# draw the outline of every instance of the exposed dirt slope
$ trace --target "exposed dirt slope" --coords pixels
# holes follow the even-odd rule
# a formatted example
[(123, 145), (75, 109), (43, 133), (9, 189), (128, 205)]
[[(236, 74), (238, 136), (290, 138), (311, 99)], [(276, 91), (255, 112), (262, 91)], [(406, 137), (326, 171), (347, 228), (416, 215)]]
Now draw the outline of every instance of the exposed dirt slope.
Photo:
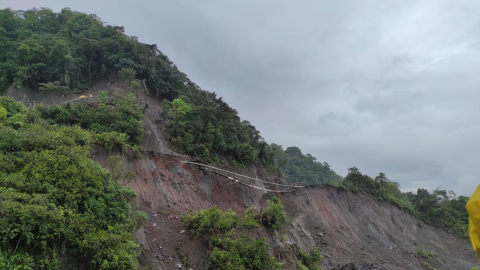
[[(315, 244), (322, 250), (324, 257), (324, 265), (326, 269), (424, 269), (420, 264), (422, 260), (414, 255), (419, 246), (435, 252), (434, 260), (428, 263), (438, 269), (469, 269), (475, 265), (476, 260), (467, 239), (461, 239), (435, 227), (426, 224), (417, 218), (402, 211), (390, 204), (376, 201), (366, 193), (354, 194), (349, 191), (330, 186), (299, 189), (294, 192), (280, 195), (290, 220), (285, 241), (281, 241), (261, 228), (254, 230), (251, 236), (266, 236), (272, 247), (272, 255), (284, 260), (288, 269), (295, 269), (293, 260), (285, 253), (293, 244), (303, 249)], [(236, 184), (231, 181), (207, 171), (200, 170), (197, 166), (184, 164), (182, 161), (190, 158), (173, 152), (166, 140), (162, 128), (162, 121), (159, 116), (159, 101), (151, 95), (139, 94), (139, 101), (149, 107), (144, 121), (145, 131), (144, 147), (147, 151), (142, 158), (128, 159), (127, 169), (134, 171), (136, 176), (128, 185), (138, 192), (138, 196), (132, 207), (145, 211), (150, 219), (146, 227), (135, 233), (135, 239), (142, 246), (141, 262), (148, 269), (205, 269), (207, 257), (207, 247), (205, 243), (192, 239), (188, 232), (183, 232), (180, 218), (189, 209), (198, 210), (215, 206), (241, 212), (252, 206), (261, 207), (265, 205), (265, 201), (275, 195)], [(29, 90), (7, 92), (7, 94), (28, 103), (63, 104), (70, 102), (94, 101), (98, 90), (107, 90), (111, 93), (115, 87), (104, 82), (100, 82), (85, 93), (63, 97), (33, 95)], [(253, 167), (244, 171), (226, 167), (225, 169), (270, 181), (280, 181), (260, 167)], [(182, 264), (181, 253), (187, 255), (188, 266)], [(77, 101), (72, 101), (82, 94), (93, 96)], [(104, 156), (96, 157), (101, 163)]]
[[(268, 235), (265, 231), (257, 231), (258, 236), (268, 236), (276, 257), (281, 257), (286, 245), (293, 244), (305, 249), (315, 244), (323, 251), (325, 267), (329, 269), (352, 262), (364, 265), (372, 264), (372, 269), (423, 269), (415, 255), (418, 245), (435, 252), (434, 260), (429, 264), (439, 269), (469, 269), (475, 265), (475, 259), (467, 239), (461, 239), (445, 232), (441, 229), (433, 227), (387, 203), (377, 202), (366, 193), (354, 194), (349, 191), (330, 186), (325, 186), (299, 190), (295, 192), (281, 195), (282, 202), (285, 206), (290, 222), (285, 244)], [(251, 206), (261, 207), (274, 194), (268, 194), (235, 184), (225, 178), (201, 171), (195, 166), (183, 164), (180, 159), (163, 155), (152, 154), (131, 162), (131, 167), (138, 176), (129, 185), (139, 193), (137, 204), (143, 210), (150, 214), (151, 219), (148, 226), (136, 235), (145, 249), (144, 262), (156, 269), (173, 269), (172, 265), (180, 261), (179, 252), (188, 254), (191, 267), (195, 269), (204, 269), (207, 256), (203, 244), (190, 238), (188, 232), (182, 234), (180, 218), (188, 209), (198, 210), (216, 205), (222, 208), (242, 212)], [(251, 169), (247, 174), (265, 179), (274, 179), (256, 169)]]

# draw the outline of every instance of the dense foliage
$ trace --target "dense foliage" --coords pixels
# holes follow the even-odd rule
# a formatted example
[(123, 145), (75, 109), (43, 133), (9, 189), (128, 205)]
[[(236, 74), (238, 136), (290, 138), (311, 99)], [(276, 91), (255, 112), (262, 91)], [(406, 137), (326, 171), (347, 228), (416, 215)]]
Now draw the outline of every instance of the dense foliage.
[(282, 204), (278, 197), (273, 197), (272, 200), (267, 200), (267, 205), (265, 209), (260, 213), (260, 219), (267, 228), (279, 231), (286, 223), (287, 221), (286, 213)]
[(270, 247), (265, 238), (254, 239), (247, 236), (243, 236), (236, 238), (226, 237), (222, 238), (216, 237), (212, 240), (215, 246), (213, 251), (209, 257), (208, 263), (206, 269), (213, 270), (218, 270), (231, 269), (238, 270), (249, 269), (253, 270), (276, 269), (280, 269), (280, 264), (275, 262), (274, 258), (269, 256)]
[[(96, 140), (95, 136), (101, 133), (91, 132), (76, 125), (58, 125), (50, 122), (56, 117), (45, 112), (62, 110), (62, 108), (27, 108), (10, 98), (0, 97), (0, 108), (7, 110), (7, 116), (0, 119), (0, 269), (54, 269), (59, 266), (58, 255), (65, 253), (82, 256), (92, 263), (89, 268), (110, 269), (137, 269), (137, 246), (132, 239), (132, 231), (140, 226), (145, 220), (145, 214), (140, 212), (131, 213), (128, 202), (135, 196), (135, 191), (123, 186), (110, 173), (88, 157)], [(125, 134), (124, 130), (118, 129), (119, 134)]]
[(243, 216), (239, 216), (231, 210), (223, 211), (217, 207), (213, 207), (209, 209), (202, 209), (196, 214), (190, 211), (184, 216), (182, 220), (185, 227), (191, 230), (194, 238), (198, 238), (209, 239), (211, 250), (207, 266), (207, 269), (279, 269), (281, 265), (268, 255), (270, 247), (264, 238), (254, 239), (245, 235), (239, 235), (236, 231), (244, 233), (253, 228), (257, 227), (262, 223), (268, 228), (276, 230), (280, 229), (286, 222), (286, 214), (280, 201), (276, 196), (271, 201), (267, 199), (267, 206), (265, 210), (259, 211), (255, 208), (250, 208), (245, 211)]
[[(283, 166), (281, 166), (283, 174), (289, 180), (295, 182), (301, 182), (310, 184), (335, 183), (341, 182), (342, 178), (334, 172), (326, 162), (317, 162), (317, 158), (309, 154), (304, 155), (298, 147), (289, 147), (281, 153), (277, 152), (276, 160), (283, 160)], [(282, 150), (282, 147), (277, 145), (273, 145), (271, 146)]]
[(380, 173), (374, 179), (367, 175), (362, 174), (357, 167), (351, 167), (347, 175), (343, 180), (342, 185), (354, 191), (365, 190), (377, 198), (385, 200), (395, 204), (399, 206), (403, 209), (424, 219), (431, 224), (442, 227), (448, 231), (463, 236), (467, 236), (468, 220), (468, 214), (466, 211), (465, 206), (469, 198), (464, 196), (457, 197), (453, 191), (449, 191), (436, 189), (431, 193), (424, 189), (418, 189), (416, 194), (411, 192), (403, 193), (400, 190), (400, 185), (396, 182), (389, 180), (384, 173)]
[(139, 43), (136, 37), (124, 35), (124, 27), (106, 25), (97, 16), (76, 12), (64, 7), (58, 14), (46, 8), (21, 11), (13, 11), (9, 9), (0, 10), (0, 40), (2, 47), (0, 54), (0, 91), (8, 87), (13, 83), (17, 85), (25, 84), (33, 89), (46, 89), (63, 93), (87, 88), (91, 83), (100, 78), (120, 76), (128, 80), (136, 80), (166, 97), (173, 97), (185, 87), (186, 77), (176, 69), (172, 62), (152, 45)]
[(166, 122), (166, 127), (171, 135), (171, 139), (179, 151), (183, 152), (201, 159), (205, 162), (213, 163), (217, 163), (224, 159), (234, 164), (238, 163), (242, 165), (258, 162), (265, 164), (271, 163), (272, 161), (269, 155), (270, 147), (263, 139), (258, 131), (247, 121), (240, 121), (236, 111), (230, 107), (213, 93), (197, 90), (199, 89), (191, 89), (179, 98), (172, 101), (164, 100), (162, 104), (162, 115)]
[(214, 234), (220, 233), (224, 233), (236, 227), (238, 223), (239, 219), (236, 213), (231, 210), (223, 211), (217, 207), (213, 207), (209, 209), (203, 209), (196, 214), (190, 211), (184, 216), (182, 220), (185, 227), (192, 230), (194, 238), (200, 238), (210, 236)]
[[(93, 81), (106, 77), (123, 80), (133, 88), (150, 89), (166, 100), (164, 114), (168, 124), (166, 129), (172, 134), (171, 138), (178, 151), (197, 157), (207, 162), (217, 163), (222, 157), (233, 163), (246, 164), (259, 161), (274, 167), (269, 145), (265, 143), (256, 129), (246, 121), (240, 121), (236, 111), (230, 107), (213, 93), (202, 90), (177, 69), (175, 65), (153, 45), (139, 43), (136, 37), (124, 35), (124, 27), (106, 25), (96, 16), (72, 11), (67, 8), (58, 13), (43, 8), (24, 11), (0, 10), (0, 40), (2, 47), (0, 54), (0, 91), (12, 85), (26, 85), (31, 88), (50, 93), (65, 93), (87, 88)], [(174, 100), (180, 97), (183, 102)]]
[(87, 129), (95, 133), (95, 138), (98, 144), (108, 149), (112, 149), (116, 147), (122, 150), (133, 149), (140, 150), (143, 136), (143, 128), (142, 123), (143, 115), (143, 111), (135, 102), (135, 98), (132, 94), (122, 95), (118, 94), (111, 102), (85, 103), (81, 103), (74, 105), (67, 104), (66, 106), (39, 106), (37, 109), (41, 118), (46, 120), (50, 124), (56, 123), (62, 125), (79, 125), (82, 129)]
[(465, 208), (469, 198), (464, 196), (457, 196), (453, 191), (449, 191), (437, 189), (432, 192), (429, 192), (424, 189), (418, 189), (416, 194), (410, 192), (406, 194), (417, 212), (422, 217), (432, 224), (442, 227), (448, 231), (454, 233), (464, 236), (468, 236), (467, 232), (469, 221), (468, 213)]

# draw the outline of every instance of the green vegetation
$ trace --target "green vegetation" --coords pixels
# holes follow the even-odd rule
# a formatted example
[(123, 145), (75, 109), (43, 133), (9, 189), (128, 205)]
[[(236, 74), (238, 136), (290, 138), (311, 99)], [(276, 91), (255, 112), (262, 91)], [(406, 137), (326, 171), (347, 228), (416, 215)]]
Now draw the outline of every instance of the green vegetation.
[(265, 238), (256, 239), (246, 236), (241, 236), (241, 237), (234, 239), (230, 237), (220, 238), (215, 236), (212, 241), (215, 246), (213, 251), (210, 255), (206, 269), (212, 270), (235, 269), (250, 269), (254, 270), (273, 269), (280, 269), (281, 264), (275, 262), (274, 258), (269, 256), (268, 254), (270, 247)]
[[(256, 129), (246, 121), (240, 121), (236, 111), (230, 107), (213, 93), (202, 90), (177, 69), (173, 63), (153, 45), (139, 43), (136, 37), (124, 35), (124, 27), (106, 25), (97, 16), (76, 12), (66, 8), (59, 13), (44, 8), (24, 11), (0, 10), (0, 41), (3, 47), (0, 53), (0, 92), (12, 85), (17, 87), (24, 85), (36, 90), (51, 93), (65, 93), (85, 89), (98, 79), (107, 77), (121, 80), (134, 90), (139, 91), (153, 90), (159, 96), (165, 99), (163, 112), (172, 141), (178, 151), (191, 155), (211, 163), (217, 163), (223, 158), (233, 163), (244, 164), (255, 162), (272, 163), (269, 159), (269, 145), (265, 143)], [(137, 140), (135, 134), (129, 134), (131, 143)], [(129, 119), (125, 119), (125, 125), (131, 126), (135, 125)], [(103, 94), (99, 99), (103, 103), (105, 98)], [(104, 140), (115, 137), (114, 133)]]
[(439, 269), (435, 268), (429, 264), (429, 263), (425, 261), (421, 261), (420, 263), (423, 268), (427, 270), (437, 270)]
[(195, 214), (191, 211), (190, 211), (184, 216), (182, 220), (185, 227), (192, 230), (194, 238), (200, 238), (213, 235), (219, 233), (224, 233), (228, 231), (237, 226), (239, 219), (236, 213), (231, 210), (223, 211), (217, 207), (213, 207), (209, 209), (202, 209), (199, 213)]
[(312, 246), (308, 252), (303, 250), (298, 250), (297, 259), (298, 259), (297, 264), (300, 270), (321, 270), (321, 261), (323, 257), (322, 257), (321, 253), (316, 246)]
[(272, 200), (267, 200), (267, 206), (265, 210), (261, 212), (260, 216), (261, 222), (262, 220), (263, 225), (270, 229), (278, 231), (286, 224), (287, 220), (286, 214), (279, 198), (277, 197), (273, 197)]
[(428, 261), (432, 260), (432, 259), (435, 254), (433, 251), (426, 250), (421, 246), (419, 246), (416, 252), (417, 257), (419, 257), (427, 260)]
[(143, 134), (143, 128), (142, 124), (143, 114), (143, 110), (135, 102), (135, 96), (130, 93), (125, 95), (117, 94), (111, 102), (107, 103), (81, 103), (74, 105), (67, 104), (66, 106), (37, 106), (36, 110), (38, 111), (40, 118), (45, 119), (49, 124), (72, 125), (77, 125), (94, 133), (94, 139), (97, 144), (109, 150), (121, 150), (125, 151), (131, 149), (138, 151), (142, 150), (141, 145)]
[[(271, 201), (267, 199), (267, 208), (263, 211), (259, 211), (255, 208), (250, 208), (245, 211), (243, 216), (239, 216), (231, 210), (223, 211), (217, 207), (213, 207), (209, 209), (202, 209), (196, 214), (190, 211), (182, 218), (184, 226), (192, 232), (195, 239), (209, 239), (211, 249), (207, 269), (280, 269), (281, 264), (276, 262), (273, 258), (268, 255), (270, 247), (264, 238), (254, 239), (245, 235), (238, 235), (237, 231), (244, 233), (253, 228), (258, 227), (260, 222), (274, 230), (279, 230), (286, 221), (286, 214), (280, 201), (276, 196)], [(312, 261), (316, 260), (316, 253), (305, 253), (305, 258)]]
[(376, 197), (398, 205), (403, 209), (412, 213), (413, 213), (414, 208), (407, 196), (400, 191), (400, 185), (396, 182), (389, 180), (385, 174), (381, 172), (378, 176), (373, 179), (369, 176), (361, 173), (358, 168), (354, 167), (348, 169), (348, 174), (343, 180), (341, 184), (346, 187), (353, 191), (357, 191), (364, 190)]
[[(154, 45), (140, 43), (136, 37), (125, 35), (123, 27), (107, 25), (96, 16), (72, 11), (66, 8), (57, 13), (44, 8), (23, 11), (0, 10), (0, 91), (13, 87), (25, 86), (45, 94), (65, 94), (88, 88), (94, 82), (105, 77), (112, 81), (117, 80), (132, 92), (145, 92), (149, 89), (162, 99), (162, 114), (169, 137), (176, 150), (210, 163), (228, 162), (235, 165), (244, 166), (255, 163), (263, 164), (271, 171), (292, 181), (313, 184), (328, 183), (341, 185), (355, 191), (364, 190), (376, 198), (390, 202), (426, 220), (451, 232), (466, 236), (468, 216), (464, 208), (468, 198), (437, 189), (431, 193), (421, 188), (415, 193), (401, 194), (398, 183), (391, 181), (382, 173), (373, 179), (353, 167), (343, 181), (326, 163), (317, 162), (310, 154), (303, 155), (298, 147), (289, 147), (285, 150), (279, 145), (266, 143), (254, 126), (247, 121), (241, 121), (238, 113), (214, 93), (203, 90), (191, 81)], [(102, 253), (115, 241), (127, 241), (124, 236), (113, 239), (97, 235), (109, 244), (98, 243), (87, 237), (91, 231), (76, 228), (88, 223), (88, 219), (75, 220), (65, 207), (74, 208), (72, 215), (88, 213), (95, 216), (95, 222), (103, 221), (108, 234), (122, 235), (141, 225), (145, 217), (138, 213), (134, 215), (138, 222), (133, 224), (123, 208), (131, 195), (114, 203), (124, 211), (114, 217), (105, 217), (81, 205), (89, 203), (108, 205), (108, 193), (102, 193), (106, 198), (96, 196), (94, 191), (77, 190), (76, 184), (98, 187), (100, 181), (111, 183), (113, 194), (125, 192), (116, 185), (132, 178), (128, 173), (118, 173), (120, 160), (111, 159), (112, 173), (103, 175), (98, 165), (91, 165), (87, 159), (92, 149), (100, 148), (115, 151), (131, 151), (141, 153), (143, 109), (136, 105), (133, 94), (109, 96), (107, 92), (100, 90), (96, 104), (86, 103), (62, 106), (36, 106), (36, 110), (28, 109), (12, 99), (1, 98), (0, 110), (0, 185), (4, 199), (1, 203), (27, 202), (33, 209), (26, 209), (24, 214), (1, 212), (12, 216), (1, 221), (28, 227), (5, 227), (14, 232), (0, 231), (6, 248), (1, 249), (0, 266), (17, 264), (54, 266), (56, 255), (68, 248), (89, 257), (98, 267), (115, 268), (134, 255), (122, 255), (121, 259), (110, 254)], [(193, 229), (198, 236), (227, 231), (232, 228), (252, 228), (262, 224), (274, 230), (279, 230), (287, 218), (281, 215), (283, 207), (272, 198), (265, 211), (247, 210), (242, 219), (231, 213), (213, 210), (196, 217), (203, 222)], [(63, 179), (70, 175), (63, 171), (45, 170), (34, 166), (67, 167), (81, 164), (83, 170), (72, 168), (79, 178), (70, 184), (51, 179)], [(135, 249), (129, 244), (115, 244), (114, 252)], [(28, 210), (43, 214), (29, 222), (25, 217)], [(44, 240), (33, 241), (31, 234), (37, 237), (37, 231), (30, 230), (39, 230), (46, 235)], [(65, 194), (57, 184), (68, 186), (73, 193)], [(35, 227), (27, 224), (58, 224), (58, 226)], [(72, 231), (66, 227), (56, 228), (75, 221)], [(6, 211), (11, 208), (2, 207), (1, 211)], [(60, 176), (44, 176), (56, 173)]]
[(408, 212), (416, 215), (422, 218), (429, 223), (443, 228), (450, 232), (466, 237), (468, 236), (467, 230), (468, 226), (468, 214), (466, 211), (465, 206), (469, 198), (464, 196), (457, 197), (453, 191), (449, 191), (436, 189), (431, 193), (424, 189), (418, 189), (416, 194), (411, 192), (403, 193), (400, 190), (400, 185), (396, 182), (389, 180), (384, 173), (379, 173), (379, 175), (373, 179), (367, 175), (362, 174), (358, 168), (354, 167), (349, 169), (348, 173), (341, 183), (341, 185), (355, 192), (362, 190), (370, 193), (373, 197), (393, 203)]
[(239, 217), (233, 210), (223, 211), (216, 206), (209, 209), (202, 209), (196, 214), (191, 210), (186, 213), (182, 219), (183, 225), (187, 228), (191, 230), (195, 239), (199, 239), (209, 237), (216, 234), (226, 233), (232, 229), (251, 229), (259, 226), (259, 222), (268, 228), (277, 231), (281, 229), (287, 221), (286, 214), (280, 200), (276, 197), (273, 197), (272, 200), (267, 200), (267, 206), (262, 212), (253, 207), (248, 209), (244, 212), (243, 217)]
[[(343, 179), (334, 172), (326, 162), (321, 163), (316, 161), (316, 158), (309, 154), (303, 155), (301, 151), (298, 147), (288, 147), (283, 153), (283, 158), (280, 152), (278, 155), (277, 160), (286, 160), (285, 166), (281, 166), (283, 173), (288, 180), (295, 182), (301, 182), (311, 184), (334, 183), (338, 183)], [(282, 150), (282, 147), (277, 145), (272, 145), (272, 147), (276, 147)]]
[(66, 7), (57, 13), (45, 8), (22, 11), (13, 11), (9, 9), (0, 10), (0, 41), (3, 45), (0, 55), (0, 91), (13, 84), (17, 86), (24, 85), (36, 90), (64, 93), (86, 88), (94, 81), (104, 77), (118, 78), (132, 86), (148, 87), (155, 90), (157, 94), (168, 98), (172, 98), (185, 88), (186, 76), (177, 70), (173, 63), (153, 45), (139, 43), (136, 37), (124, 35), (124, 27), (107, 25), (96, 16), (72, 11)]
[[(91, 264), (90, 269), (137, 269), (137, 255), (138, 245), (132, 241), (132, 232), (145, 224), (146, 214), (139, 211), (132, 212), (128, 203), (136, 195), (134, 191), (120, 184), (119, 179), (88, 157), (97, 142), (96, 136), (109, 131), (90, 130), (81, 128), (85, 116), (95, 110), (81, 110), (82, 105), (66, 107), (47, 107), (27, 108), (10, 98), (0, 97), (0, 106), (7, 110), (7, 118), (0, 119), (0, 269), (54, 269), (59, 266), (58, 255), (64, 253), (85, 257)], [(119, 101), (108, 106), (122, 118), (130, 114), (121, 108), (124, 101)], [(120, 128), (115, 131), (131, 139), (126, 130)], [(134, 145), (136, 140), (126, 140)], [(68, 117), (62, 118), (66, 113), (71, 113)], [(57, 121), (63, 125), (53, 124)]]
[(166, 128), (171, 136), (171, 140), (179, 151), (201, 159), (205, 162), (212, 163), (218, 163), (224, 159), (234, 164), (238, 164), (243, 165), (258, 162), (265, 164), (271, 162), (268, 155), (270, 147), (263, 139), (258, 131), (247, 121), (240, 121), (236, 111), (231, 108), (213, 93), (202, 91), (199, 89), (193, 88), (180, 97), (172, 101), (164, 100), (162, 104), (162, 115), (166, 122)]
[(464, 196), (457, 196), (453, 191), (449, 191), (437, 189), (432, 192), (431, 193), (424, 189), (418, 189), (416, 194), (410, 192), (406, 194), (413, 205), (417, 213), (427, 221), (432, 224), (442, 227), (448, 231), (465, 237), (468, 237), (467, 228), (468, 230), (469, 217), (464, 206), (467, 204), (469, 198)]

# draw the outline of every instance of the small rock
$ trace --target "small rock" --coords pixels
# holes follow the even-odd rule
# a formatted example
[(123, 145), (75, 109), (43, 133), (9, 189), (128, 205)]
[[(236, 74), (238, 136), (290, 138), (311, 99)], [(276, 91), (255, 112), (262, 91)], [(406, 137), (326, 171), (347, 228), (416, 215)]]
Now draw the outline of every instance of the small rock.
[(184, 234), (185, 232), (185, 230), (181, 230), (180, 233), (180, 234)]
[(182, 264), (177, 262), (176, 265), (178, 268), (182, 269), (183, 267), (183, 265)]
[(152, 226), (155, 227), (157, 226), (156, 223), (153, 223)]

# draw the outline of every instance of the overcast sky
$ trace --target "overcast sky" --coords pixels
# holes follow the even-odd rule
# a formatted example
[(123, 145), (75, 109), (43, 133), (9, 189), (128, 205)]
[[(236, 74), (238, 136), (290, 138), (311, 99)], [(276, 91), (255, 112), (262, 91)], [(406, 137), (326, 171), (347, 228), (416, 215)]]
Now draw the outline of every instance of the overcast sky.
[(204, 89), (215, 92), (239, 112), (241, 118), (248, 120), (259, 130), (267, 142), (300, 147), (305, 154), (310, 153), (320, 161), (327, 161), (338, 174), (345, 176), (349, 167), (356, 166), (364, 173), (374, 176), (383, 170), (390, 179), (400, 183), (404, 191), (415, 190), (420, 187), (432, 190), (438, 187), (469, 196), (480, 181), (478, 170), (480, 166), (480, 2), (459, 0), (324, 1), (236, 0), (200, 1), (196, 0), (108, 1), (95, 0), (65, 1), (0, 0), (0, 8), (24, 9), (47, 6), (57, 12), (66, 6), (78, 11), (97, 14), (106, 23), (124, 26), (127, 34), (138, 36), (140, 42), (155, 44), (192, 80)]

